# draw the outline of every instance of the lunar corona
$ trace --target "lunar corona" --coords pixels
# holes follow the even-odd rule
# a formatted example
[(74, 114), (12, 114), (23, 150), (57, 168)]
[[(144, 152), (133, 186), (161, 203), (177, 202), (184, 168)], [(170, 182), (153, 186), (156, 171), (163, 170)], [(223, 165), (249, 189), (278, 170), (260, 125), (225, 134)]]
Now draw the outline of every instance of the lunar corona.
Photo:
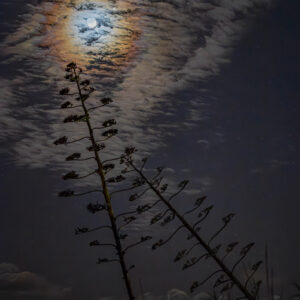
[[(140, 15), (136, 12), (134, 4), (123, 1), (115, 3), (105, 0), (94, 0), (92, 4), (88, 4), (82, 0), (77, 0), (75, 6), (69, 6), (67, 0), (45, 7), (44, 13), (46, 18), (45, 29), (46, 32), (51, 32), (39, 45), (45, 49), (51, 49), (51, 55), (60, 61), (65, 65), (66, 62), (75, 61), (86, 71), (91, 70), (95, 73), (99, 72), (109, 77), (113, 77), (116, 71), (121, 70), (127, 66), (137, 51), (136, 41), (140, 35), (139, 25)], [(103, 57), (103, 53), (105, 53), (105, 60), (99, 58)]]

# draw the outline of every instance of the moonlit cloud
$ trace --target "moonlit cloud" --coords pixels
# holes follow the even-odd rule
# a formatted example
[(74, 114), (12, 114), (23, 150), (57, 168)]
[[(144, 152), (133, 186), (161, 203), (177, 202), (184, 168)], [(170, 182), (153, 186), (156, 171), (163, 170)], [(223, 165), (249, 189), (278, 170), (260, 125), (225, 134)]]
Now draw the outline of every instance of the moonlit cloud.
[[(1, 108), (3, 115), (1, 122), (1, 139), (5, 140), (9, 137), (13, 142), (9, 151), (14, 155), (20, 165), (35, 167), (68, 168), (64, 161), (68, 149), (54, 147), (52, 143), (55, 138), (67, 134), (76, 138), (85, 134), (85, 127), (66, 126), (60, 122), (67, 114), (57, 109), (62, 100), (57, 96), (57, 91), (68, 83), (62, 81), (64, 74), (62, 56), (73, 57), (80, 48), (82, 58), (82, 64), (97, 90), (94, 99), (104, 96), (111, 96), (116, 102), (111, 109), (95, 112), (93, 117), (94, 123), (103, 121), (104, 117), (111, 116), (117, 118), (120, 134), (111, 145), (111, 153), (115, 153), (126, 145), (133, 144), (139, 148), (141, 152), (148, 153), (163, 145), (163, 137), (167, 134), (174, 134), (169, 129), (167, 119), (172, 113), (172, 105), (178, 101), (177, 93), (188, 89), (192, 83), (205, 81), (219, 73), (223, 64), (230, 63), (230, 54), (239, 39), (248, 27), (248, 21), (258, 9), (267, 7), (272, 0), (218, 1), (183, 0), (155, 1), (121, 1), (115, 2), (95, 0), (82, 5), (82, 0), (71, 6), (69, 1), (44, 1), (40, 4), (27, 4), (27, 13), (20, 17), (18, 26), (14, 32), (6, 37), (1, 46), (5, 50), (1, 65), (16, 66), (16, 71), (11, 78), (2, 78), (0, 82), (3, 90)], [(206, 118), (200, 107), (201, 99), (188, 99), (185, 117), (173, 124), (178, 131), (183, 126), (188, 127)], [(169, 116), (160, 111), (161, 105), (169, 105)], [(94, 29), (87, 26), (90, 18), (97, 20)], [(72, 148), (72, 153), (86, 145), (80, 143)], [(159, 124), (151, 122), (155, 116), (161, 116)], [(86, 164), (81, 167), (83, 173), (89, 169), (90, 165)], [(65, 11), (65, 15), (52, 16), (55, 12)]]

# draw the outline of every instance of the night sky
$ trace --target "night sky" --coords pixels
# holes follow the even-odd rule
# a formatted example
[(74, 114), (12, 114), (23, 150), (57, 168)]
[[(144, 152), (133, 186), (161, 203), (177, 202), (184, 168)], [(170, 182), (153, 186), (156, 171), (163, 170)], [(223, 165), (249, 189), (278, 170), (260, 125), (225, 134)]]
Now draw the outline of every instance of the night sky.
[[(68, 83), (64, 79), (64, 65), (73, 60), (79, 64), (96, 89), (94, 98), (109, 97), (114, 99), (112, 106), (94, 114), (95, 121), (103, 122), (103, 114), (117, 118), (119, 133), (114, 142), (109, 143), (111, 155), (127, 145), (134, 145), (139, 149), (138, 156), (149, 155), (149, 168), (162, 165), (167, 167), (166, 174), (171, 184), (184, 179), (191, 180), (182, 203), (178, 200), (179, 207), (186, 207), (188, 200), (204, 194), (216, 207), (208, 226), (214, 227), (223, 215), (235, 211), (236, 217), (223, 238), (257, 242), (251, 256), (252, 261), (263, 259), (266, 244), (269, 250), (277, 299), (288, 299), (294, 291), (292, 284), (299, 281), (300, 212), (299, 191), (299, 107), (299, 14), (300, 4), (298, 0), (174, 0), (162, 1), (140, 0), (88, 0), (68, 1), (9, 0), (0, 2), (0, 112), (0, 300), (49, 299), (78, 300), (127, 300), (118, 265), (96, 265), (100, 250), (87, 247), (93, 236), (76, 236), (73, 229), (79, 226), (97, 226), (100, 217), (87, 214), (85, 199), (65, 199), (57, 197), (57, 192), (66, 186), (60, 176), (72, 166), (63, 159), (71, 150), (55, 147), (52, 141), (65, 134), (80, 138), (83, 132), (70, 125), (61, 124), (65, 113), (57, 109), (62, 102), (57, 92)], [(132, 283), (140, 299), (155, 300), (174, 299), (208, 299), (209, 285), (188, 295), (190, 283), (199, 275), (204, 276), (200, 267), (184, 272), (171, 262), (180, 247), (186, 243), (182, 236), (154, 253), (149, 243), (138, 247), (128, 259), (137, 266), (132, 272)], [(160, 236), (155, 228), (149, 228), (146, 218), (130, 229), (133, 235), (145, 232)], [(92, 178), (76, 186), (80, 188), (95, 186), (98, 182)], [(86, 174), (91, 167), (91, 161), (80, 165), (80, 171)], [(128, 205), (120, 202), (121, 198), (115, 203), (117, 211)], [(73, 146), (72, 153), (85, 143)], [(104, 232), (101, 238), (108, 238)]]

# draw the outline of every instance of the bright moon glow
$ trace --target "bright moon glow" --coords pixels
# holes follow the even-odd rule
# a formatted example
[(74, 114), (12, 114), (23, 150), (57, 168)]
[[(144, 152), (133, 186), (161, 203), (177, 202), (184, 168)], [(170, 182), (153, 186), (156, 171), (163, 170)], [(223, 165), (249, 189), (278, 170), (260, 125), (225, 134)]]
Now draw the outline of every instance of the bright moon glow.
[(97, 25), (97, 22), (95, 18), (91, 18), (87, 19), (87, 25), (90, 29), (94, 29)]

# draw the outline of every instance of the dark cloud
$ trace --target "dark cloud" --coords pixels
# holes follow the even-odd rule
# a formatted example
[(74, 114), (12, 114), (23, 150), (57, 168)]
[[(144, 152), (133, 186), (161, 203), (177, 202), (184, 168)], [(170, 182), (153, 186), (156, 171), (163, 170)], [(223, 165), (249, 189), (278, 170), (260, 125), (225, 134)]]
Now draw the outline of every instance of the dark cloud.
[(50, 282), (46, 279), (39, 275), (29, 271), (21, 271), (16, 265), (9, 263), (0, 263), (0, 295), (5, 295), (6, 299), (14, 299), (16, 296), (19, 299), (28, 299), (29, 296), (31, 300), (32, 299), (67, 299), (70, 294), (71, 290), (70, 288), (63, 288)]

